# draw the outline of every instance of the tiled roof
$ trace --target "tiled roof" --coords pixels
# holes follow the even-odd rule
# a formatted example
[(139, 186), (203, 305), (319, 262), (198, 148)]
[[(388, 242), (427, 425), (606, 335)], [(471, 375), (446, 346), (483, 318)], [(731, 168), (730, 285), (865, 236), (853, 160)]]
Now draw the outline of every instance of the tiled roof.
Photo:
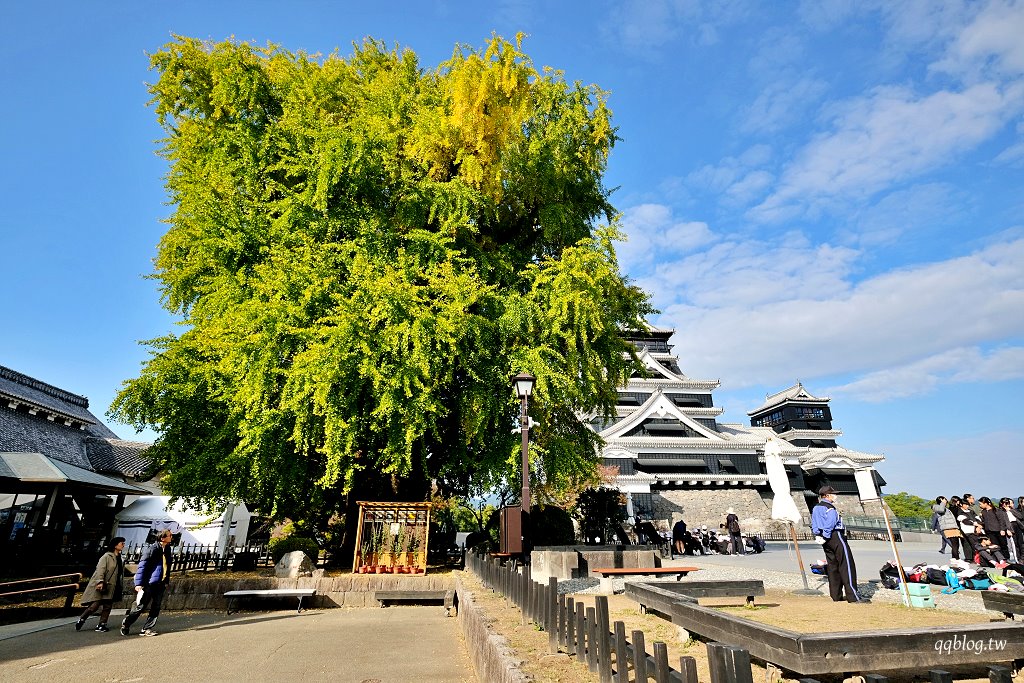
[(89, 403), (86, 397), (74, 394), (0, 365), (0, 397), (30, 405), (35, 408), (76, 419), (89, 425), (102, 425), (100, 421), (88, 411)]
[(122, 440), (89, 411), (88, 399), (0, 365), (0, 452), (38, 453), (50, 458), (83, 469), (135, 477), (153, 473), (143, 453), (150, 444)]
[(0, 452), (21, 452), (40, 453), (48, 457), (87, 469), (92, 469), (82, 440), (90, 435), (77, 427), (51, 421), (40, 415), (30, 415), (22, 409), (14, 410), (0, 403)]
[(797, 384), (789, 388), (771, 395), (767, 396), (765, 401), (761, 406), (754, 410), (747, 413), (752, 416), (777, 405), (780, 405), (789, 400), (813, 403), (827, 403), (831, 400), (827, 397), (816, 397), (808, 392), (802, 383), (798, 382)]
[(142, 479), (153, 473), (153, 465), (144, 452), (153, 444), (142, 442), (136, 442), (118, 439), (105, 439), (92, 437), (85, 440), (88, 457), (95, 469), (100, 472), (115, 473), (130, 477)]

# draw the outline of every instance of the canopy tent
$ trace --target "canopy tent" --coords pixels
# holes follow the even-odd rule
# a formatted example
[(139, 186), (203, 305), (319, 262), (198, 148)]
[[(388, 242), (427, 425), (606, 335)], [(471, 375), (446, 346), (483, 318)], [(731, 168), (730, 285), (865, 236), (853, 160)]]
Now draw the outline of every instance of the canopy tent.
[[(217, 552), (223, 552), (222, 541), (226, 510), (209, 516), (197, 510), (183, 510), (183, 501), (179, 500), (173, 506), (169, 506), (170, 496), (142, 496), (115, 516), (114, 535), (124, 537), (128, 545), (141, 544), (153, 539), (150, 532), (169, 527), (175, 535), (175, 544), (217, 545)], [(236, 503), (230, 515), (230, 524), (227, 545), (244, 544), (247, 537), (251, 515), (243, 503)]]

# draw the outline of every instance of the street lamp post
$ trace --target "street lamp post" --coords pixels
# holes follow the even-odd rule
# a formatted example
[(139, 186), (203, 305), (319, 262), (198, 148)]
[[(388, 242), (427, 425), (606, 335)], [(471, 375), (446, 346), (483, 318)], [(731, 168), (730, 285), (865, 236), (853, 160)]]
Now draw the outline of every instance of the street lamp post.
[(530, 512), (529, 459), (528, 455), (529, 447), (529, 428), (528, 403), (536, 378), (527, 372), (522, 372), (513, 378), (513, 386), (515, 393), (521, 400), (520, 426), (522, 442), (521, 448), (522, 458), (522, 490), (521, 507), (524, 515)]

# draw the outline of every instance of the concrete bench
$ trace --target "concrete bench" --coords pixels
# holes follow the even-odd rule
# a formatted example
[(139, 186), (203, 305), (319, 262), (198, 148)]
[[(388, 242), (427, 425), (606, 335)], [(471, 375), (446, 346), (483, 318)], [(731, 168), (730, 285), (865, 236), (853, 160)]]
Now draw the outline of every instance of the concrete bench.
[(381, 608), (385, 607), (388, 602), (427, 602), (442, 601), (447, 616), (451, 616), (454, 608), (455, 591), (434, 591), (414, 590), (410, 591), (388, 590), (388, 591), (374, 591), (374, 599), (378, 601)]
[(638, 567), (634, 568), (619, 567), (615, 568), (591, 568), (591, 573), (599, 575), (601, 593), (613, 594), (612, 577), (619, 576), (675, 575), (678, 582), (690, 572), (699, 571), (698, 567)]
[(224, 593), (224, 597), (228, 599), (227, 613), (232, 614), (232, 605), (238, 598), (271, 598), (294, 597), (298, 598), (298, 613), (302, 611), (302, 602), (304, 598), (315, 596), (315, 589), (264, 589), (262, 590), (238, 590), (228, 591)]
[(1019, 593), (995, 591), (987, 591), (982, 591), (982, 601), (985, 608), (993, 611), (1002, 612), (1005, 618), (1010, 620), (1014, 620), (1014, 615), (1024, 615), (1024, 593)]

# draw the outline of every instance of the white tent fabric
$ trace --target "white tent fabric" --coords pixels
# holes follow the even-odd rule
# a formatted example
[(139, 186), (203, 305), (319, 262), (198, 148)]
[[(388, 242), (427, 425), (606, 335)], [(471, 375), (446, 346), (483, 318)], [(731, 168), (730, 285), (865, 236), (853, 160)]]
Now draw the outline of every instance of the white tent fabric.
[(798, 524), (802, 521), (802, 517), (792, 497), (788, 478), (781, 455), (781, 446), (773, 440), (769, 440), (765, 447), (764, 454), (767, 475), (773, 494), (772, 519), (783, 520)]
[[(115, 516), (115, 526), (114, 535), (124, 537), (129, 546), (145, 543), (151, 531), (168, 528), (176, 535), (176, 545), (187, 545), (196, 544), (217, 546), (217, 552), (223, 552), (220, 543), (221, 532), (224, 526), (224, 511), (211, 516), (192, 510), (184, 510), (180, 500), (173, 506), (168, 505), (170, 496), (142, 496)], [(232, 515), (228, 545), (243, 545), (247, 537), (251, 515), (243, 503), (236, 503)]]

